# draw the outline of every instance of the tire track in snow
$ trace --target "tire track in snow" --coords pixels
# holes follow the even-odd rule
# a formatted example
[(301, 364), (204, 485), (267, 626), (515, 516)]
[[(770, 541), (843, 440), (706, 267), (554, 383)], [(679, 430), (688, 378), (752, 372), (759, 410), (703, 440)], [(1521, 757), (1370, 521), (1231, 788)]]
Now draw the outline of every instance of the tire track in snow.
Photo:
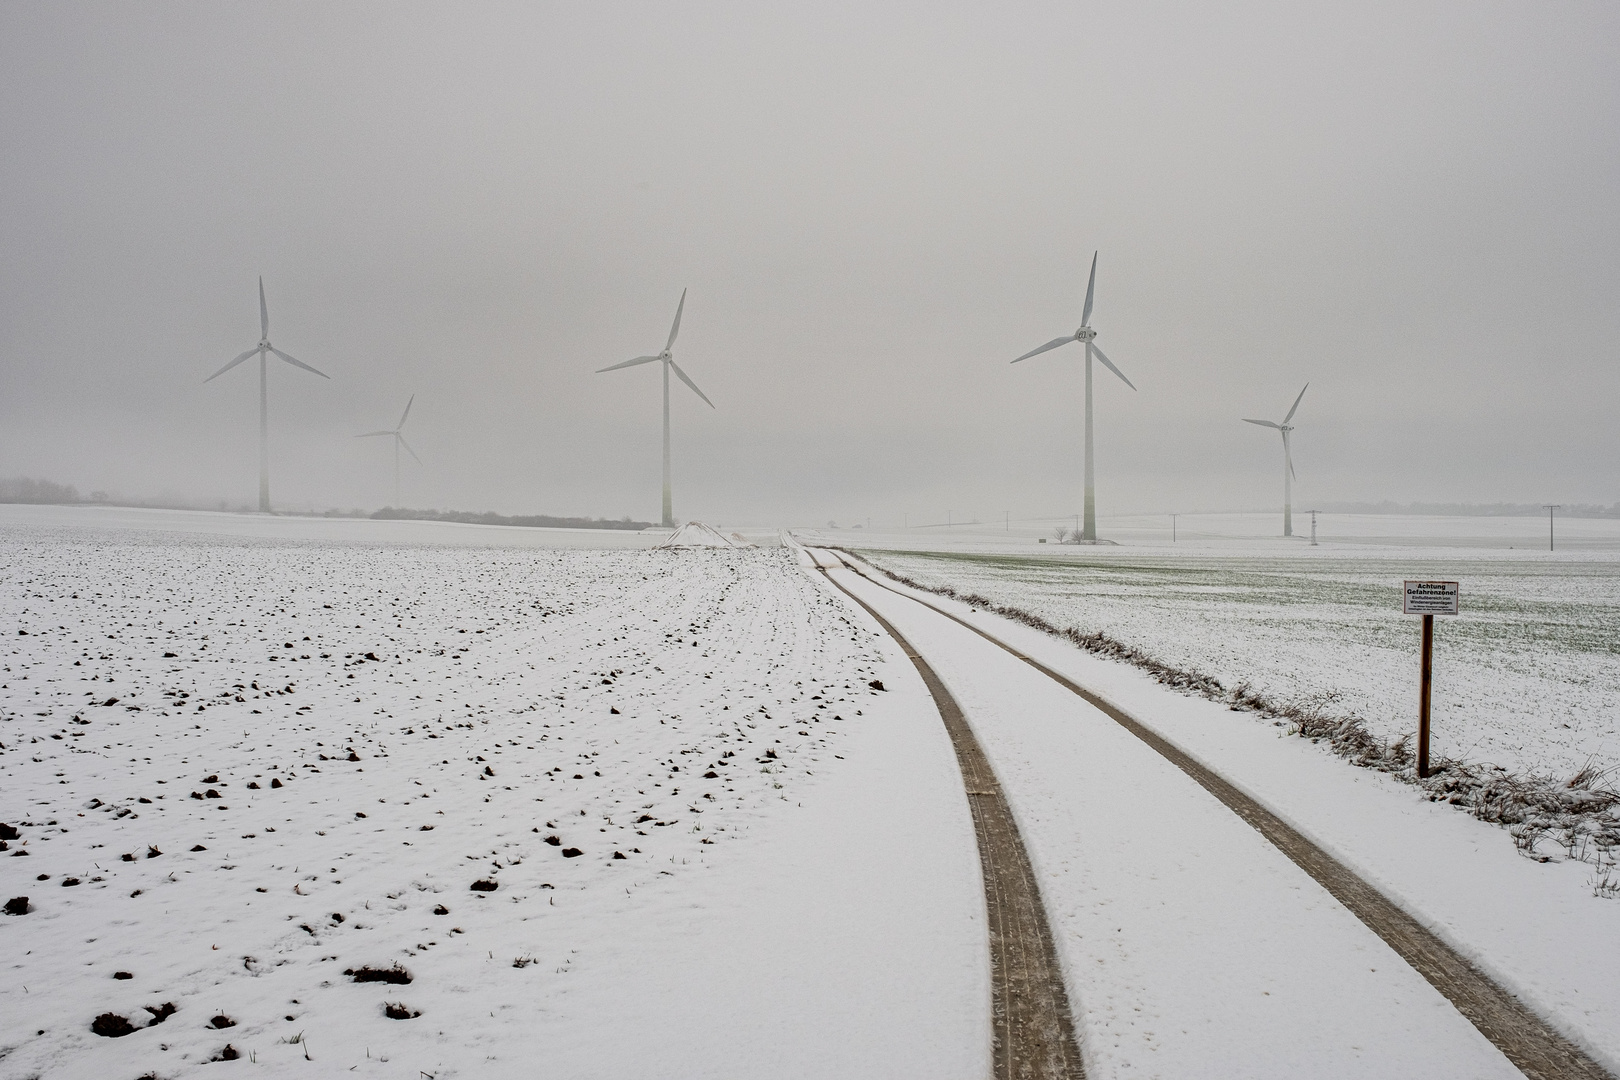
[(980, 856), (990, 934), (992, 1000), (993, 1076), (1009, 1080), (1082, 1080), (1085, 1074), (1075, 1035), (1069, 1000), (1049, 924), (1031, 864), (1016, 823), (989, 762), (956, 701), (931, 667), (888, 620), (828, 575), (818, 559), (817, 567), (832, 585), (866, 611), (900, 645), (925, 682), (954, 746), (969, 800)]
[[(1366, 881), (1247, 794), (1112, 703), (964, 619), (925, 600), (895, 588), (854, 565), (850, 559), (828, 552), (847, 568), (873, 584), (916, 603), (956, 623), (1036, 669), (1105, 714), (1190, 777), (1298, 865), (1417, 971), (1531, 1080), (1614, 1080), (1601, 1066), (1507, 991)], [(844, 589), (904, 644), (904, 640), (866, 604)], [(913, 657), (920, 670), (926, 670), (923, 660)], [(928, 668), (924, 679), (937, 679)]]

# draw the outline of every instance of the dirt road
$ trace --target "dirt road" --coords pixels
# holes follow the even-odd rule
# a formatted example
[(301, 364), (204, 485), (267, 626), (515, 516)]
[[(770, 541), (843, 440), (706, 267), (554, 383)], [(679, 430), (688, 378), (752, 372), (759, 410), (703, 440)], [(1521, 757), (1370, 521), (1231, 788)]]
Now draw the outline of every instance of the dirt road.
[[(1330, 907), (1355, 918), (1401, 960), (1408, 976), (1419, 975), (1450, 1007), (1438, 1009), (1439, 1001), (1421, 1002), (1430, 1020), (1413, 1028), (1397, 1015), (1384, 1020), (1393, 1030), (1378, 1037), (1392, 1053), (1367, 1054), (1352, 1038), (1332, 1072), (1344, 1075), (1377, 1075), (1386, 1061), (1399, 1060), (1427, 1075), (1491, 1075), (1519, 1073), (1526, 1076), (1600, 1078), (1609, 1074), (1522, 1004), (1361, 878), (1259, 803), (1119, 709), (1061, 674), (1013, 650), (984, 630), (922, 598), (868, 575), (842, 569), (823, 569), (830, 579), (900, 640), (934, 695), (957, 749), (968, 788), (973, 800), (993, 927), (1002, 923), (996, 907), (1012, 898), (1018, 921), (1007, 924), (1009, 939), (992, 943), (1005, 953), (1013, 941), (1018, 958), (995, 958), (999, 991), (1006, 999), (995, 1002), (998, 1035), (1007, 1045), (997, 1048), (998, 1075), (1079, 1076), (1079, 1058), (1067, 1062), (1055, 1048), (1074, 1044), (1047, 1033), (1061, 1031), (1051, 1019), (1037, 1019), (1041, 1010), (1068, 1010), (1069, 997), (1061, 982), (1060, 963), (1038, 958), (1063, 956), (1071, 968), (1071, 989), (1075, 958), (1096, 950), (1083, 917), (1053, 935), (1039, 906), (1048, 881), (1043, 876), (1022, 885), (1003, 885), (1029, 872), (1030, 862), (1013, 813), (1027, 814), (1038, 799), (1008, 802), (990, 770), (990, 761), (997, 759), (996, 746), (988, 754), (967, 724), (981, 721), (973, 705), (964, 710), (946, 684), (984, 683), (990, 662), (982, 653), (989, 647), (1033, 677), (1059, 688), (1128, 734), (1137, 747), (1147, 749), (1201, 789), (1267, 841), (1274, 863), (1279, 852), (1331, 898)], [(1089, 1065), (1103, 1060), (1125, 1064), (1137, 1052), (1130, 1039), (1108, 1031), (1109, 1025), (1088, 1014), (1089, 993), (1081, 988), (1076, 1013)], [(1324, 978), (1345, 952), (1368, 952), (1367, 946), (1336, 924), (1331, 934), (1308, 936), (1276, 953), (1308, 968), (1313, 964), (1312, 952), (1339, 953), (1319, 971)], [(1470, 1065), (1452, 1055), (1440, 1072), (1422, 1067), (1419, 1058), (1394, 1049), (1409, 1039), (1428, 1050), (1453, 1040), (1479, 1060)], [(1308, 1005), (1316, 997), (1324, 1007), (1335, 1000), (1343, 1010), (1342, 994), (1350, 988), (1295, 978), (1292, 996)], [(1242, 888), (1237, 888), (1228, 901), (1235, 905), (1226, 922), (1244, 922)], [(830, 552), (816, 552), (824, 568), (839, 564), (864, 569)], [(1002, 966), (1022, 963), (1026, 957), (1037, 959), (1002, 984)], [(1036, 867), (1052, 860), (1041, 858), (1043, 823), (1035, 822)], [(1238, 938), (1263, 931), (1258, 925), (1222, 928)], [(1325, 1036), (1308, 1053), (1318, 1055), (1332, 1046), (1333, 1037)], [(1127, 878), (1143, 873), (1125, 857), (1120, 865)], [(1230, 1002), (1209, 1002), (1211, 1016), (1233, 1008)], [(1444, 1034), (1435, 1038), (1434, 1016), (1447, 1015)], [(1225, 979), (1218, 962), (1208, 968), (1213, 983)], [(1465, 1017), (1475, 1039), (1454, 1030)], [(1392, 990), (1398, 996), (1417, 997), (1406, 984)], [(1288, 877), (1269, 864), (1264, 873), (1282, 880)], [(1257, 1056), (1274, 1057), (1273, 1048), (1255, 1046)], [(1258, 891), (1248, 901), (1263, 908), (1266, 898)], [(1240, 1007), (1231, 1015), (1240, 1024), (1249, 1014)], [(1190, 1003), (1184, 999), (1173, 1012), (1186, 1013)], [(1222, 1049), (1241, 1061), (1242, 1050)], [(1368, 1011), (1354, 1005), (1348, 1011), (1352, 1016)], [(1153, 1055), (1162, 1057), (1163, 1044), (1152, 1046)], [(1321, 906), (1306, 892), (1307, 907)], [(1291, 892), (1302, 893), (1297, 883), (1286, 883)], [(1002, 1011), (1012, 1020), (1003, 1032)], [(1484, 1039), (1497, 1053), (1482, 1052)], [(1109, 1034), (1116, 1040), (1113, 1049), (1104, 1044)], [(1195, 917), (1209, 918), (1211, 912), (1200, 909)], [(965, 630), (979, 645), (961, 639)], [(1321, 942), (1323, 937), (1343, 939), (1341, 943)], [(1150, 987), (1143, 991), (1149, 999), (1157, 992)], [(1073, 738), (1054, 731), (1052, 738)], [(1209, 926), (1223, 922), (1218, 913)], [(1215, 1064), (1206, 1054), (1205, 1067)], [(1366, 1068), (1353, 1067), (1357, 1058)]]

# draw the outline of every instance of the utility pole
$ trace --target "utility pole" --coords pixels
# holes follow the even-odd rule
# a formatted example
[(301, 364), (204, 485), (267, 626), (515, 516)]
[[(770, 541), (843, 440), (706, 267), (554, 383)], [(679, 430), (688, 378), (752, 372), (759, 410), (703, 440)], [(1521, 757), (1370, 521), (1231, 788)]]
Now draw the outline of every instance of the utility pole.
[(1010, 511), (1004, 510), (1004, 531), (1010, 532)]
[(1320, 512), (1316, 510), (1309, 510), (1308, 512), (1311, 516), (1311, 535), (1310, 546), (1317, 546), (1317, 514)]
[(1543, 504), (1544, 508), (1548, 509), (1549, 513), (1549, 551), (1554, 550), (1554, 532), (1553, 530), (1554, 510), (1561, 507), (1562, 504)]
[(1172, 522), (1172, 538), (1173, 544), (1177, 539), (1177, 529), (1176, 524), (1177, 514), (1171, 514)]

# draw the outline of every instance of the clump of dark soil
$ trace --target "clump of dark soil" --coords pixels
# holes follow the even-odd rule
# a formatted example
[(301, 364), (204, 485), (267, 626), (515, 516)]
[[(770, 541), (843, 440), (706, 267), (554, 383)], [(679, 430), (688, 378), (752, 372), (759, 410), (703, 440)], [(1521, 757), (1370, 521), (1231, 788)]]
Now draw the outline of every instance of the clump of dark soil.
[(224, 1029), (236, 1026), (237, 1021), (224, 1014), (219, 1014), (212, 1018), (210, 1022), (212, 1027), (216, 1029)]
[(132, 973), (125, 971), (116, 971), (113, 975), (114, 980), (129, 980), (134, 978)]
[(103, 1037), (116, 1038), (125, 1036), (137, 1030), (128, 1019), (118, 1014), (108, 1012), (99, 1015), (95, 1018), (91, 1026), (92, 1033)]
[(15, 840), (20, 839), (20, 833), (15, 827), (0, 821), (0, 840)]
[(5, 914), (16, 916), (27, 914), (31, 909), (27, 896), (20, 896), (8, 900), (4, 906)]
[(411, 983), (413, 978), (409, 971), (396, 962), (390, 968), (376, 968), (369, 966), (345, 970), (344, 974), (351, 977), (353, 981), (359, 983), (380, 982), (403, 985)]
[(568, 858), (574, 858), (583, 855), (583, 851), (575, 847), (567, 847), (562, 850), (563, 857)]
[(241, 1054), (231, 1044), (227, 1044), (217, 1055), (209, 1060), (213, 1062), (237, 1060)]
[(402, 1020), (416, 1018), (421, 1015), (419, 1011), (414, 1011), (401, 1003), (392, 1002), (385, 1003), (384, 1010), (385, 1014), (389, 1019)]
[(450, 913), (450, 909), (441, 903), (433, 908), (433, 913), (436, 915), (446, 915)]
[(143, 1007), (153, 1016), (147, 1026), (155, 1026), (162, 1023), (177, 1011), (177, 1007), (171, 1002), (167, 1002), (158, 1007), (148, 1006)]
[(481, 879), (473, 883), (470, 887), (473, 891), (488, 892), (495, 891), (498, 887), (498, 883), (490, 879)]

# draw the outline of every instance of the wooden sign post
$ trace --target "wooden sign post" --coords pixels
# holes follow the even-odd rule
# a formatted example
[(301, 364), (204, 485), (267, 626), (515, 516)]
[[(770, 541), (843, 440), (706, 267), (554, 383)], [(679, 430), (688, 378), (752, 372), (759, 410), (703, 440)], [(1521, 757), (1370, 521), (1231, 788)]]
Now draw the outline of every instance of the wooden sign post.
[(1429, 774), (1430, 701), (1431, 695), (1433, 623), (1435, 614), (1458, 615), (1459, 585), (1456, 581), (1422, 581), (1406, 580), (1403, 592), (1403, 613), (1422, 615), (1422, 642), (1421, 646), (1419, 720), (1417, 760), (1417, 775), (1425, 779)]

